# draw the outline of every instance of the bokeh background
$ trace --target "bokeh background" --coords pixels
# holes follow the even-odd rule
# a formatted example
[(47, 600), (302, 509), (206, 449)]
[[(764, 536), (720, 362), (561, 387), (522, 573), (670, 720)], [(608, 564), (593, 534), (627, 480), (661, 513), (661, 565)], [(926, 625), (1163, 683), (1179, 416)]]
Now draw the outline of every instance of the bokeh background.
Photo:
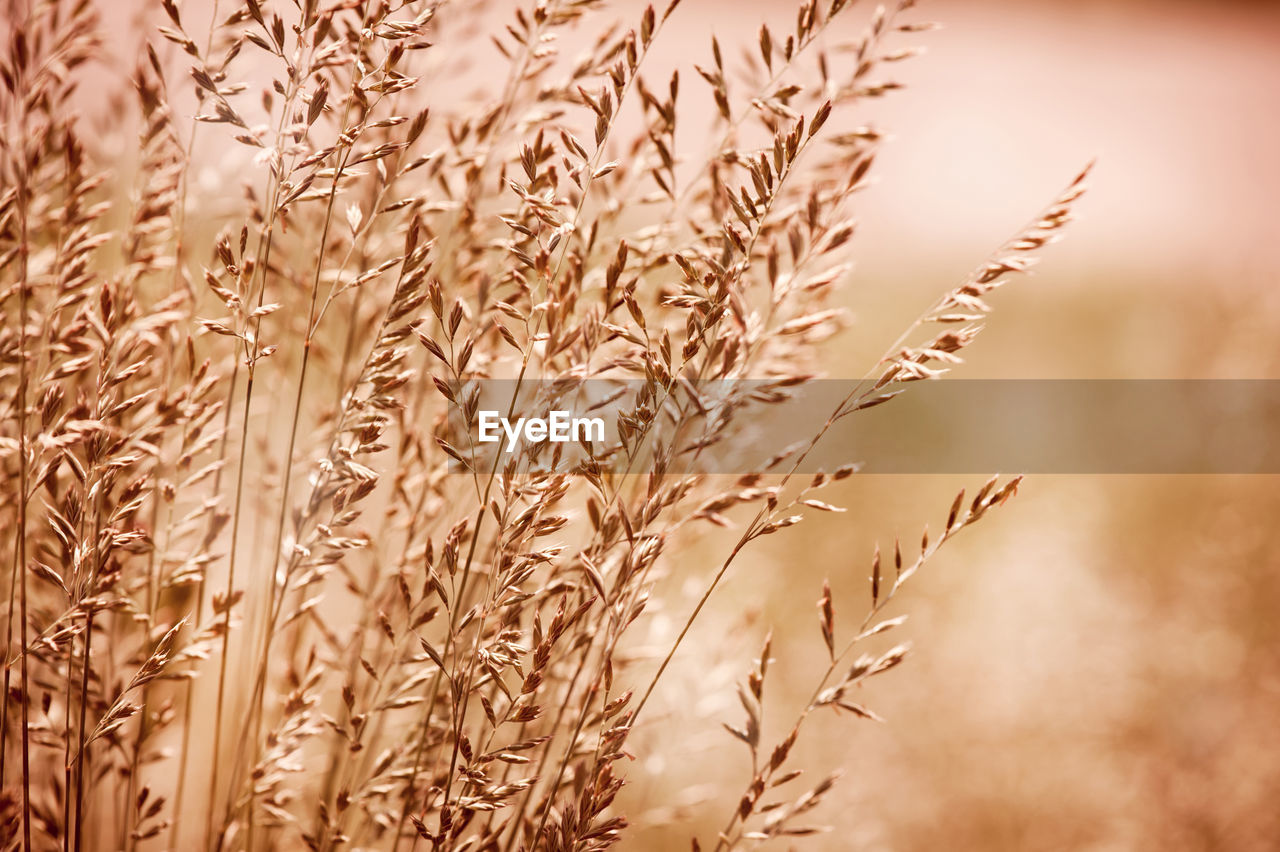
[[(823, 717), (797, 745), (814, 779), (840, 765), (844, 778), (813, 821), (834, 827), (805, 848), (885, 850), (1265, 850), (1280, 842), (1280, 543), (1274, 533), (1280, 498), (1276, 477), (1073, 475), (1028, 478), (1016, 500), (942, 552), (896, 602), (914, 651), (904, 667), (871, 682), (861, 699), (887, 723)], [(1280, 3), (1099, 1), (1001, 2), (934, 0), (919, 9), (944, 27), (914, 38), (928, 53), (894, 69), (907, 87), (857, 116), (892, 135), (877, 161), (875, 185), (860, 199), (857, 267), (844, 297), (855, 322), (830, 348), (829, 375), (860, 376), (904, 326), (1046, 203), (1088, 160), (1098, 158), (1091, 189), (1064, 241), (1048, 250), (1034, 275), (995, 294), (996, 314), (959, 375), (974, 378), (1280, 378), (1280, 156)], [(774, 662), (767, 687), (766, 738), (781, 735), (812, 689), (821, 647), (814, 604), (824, 578), (831, 579), (838, 613), (856, 625), (867, 605), (867, 571), (874, 544), (917, 539), (925, 522), (939, 528), (956, 490), (981, 485), (981, 476), (855, 476), (829, 498), (850, 511), (814, 519), (799, 535), (773, 537), (742, 559), (659, 690), (668, 712), (654, 715), (640, 759), (631, 766), (622, 808), (649, 825), (623, 848), (686, 849), (692, 833), (707, 841), (729, 816), (750, 770), (746, 755), (719, 726), (740, 716), (732, 685), (745, 677), (766, 630), (774, 630)], [(725, 44), (752, 43), (760, 22), (790, 19), (794, 5), (782, 0), (685, 0), (651, 57), (654, 78), (682, 66), (690, 103), (709, 102), (689, 64), (708, 61), (712, 32)], [(682, 617), (729, 542), (711, 535), (678, 554), (654, 641)], [(121, 55), (130, 55), (142, 28), (139, 4), (124, 1), (106, 24)], [(486, 54), (461, 78), (483, 85)], [(850, 17), (847, 36), (860, 30), (866, 15)], [(642, 4), (616, 3), (628, 21)], [(109, 105), (88, 104), (107, 123)], [(685, 153), (702, 151), (695, 134)]]
[[(1075, 475), (1030, 477), (1013, 503), (940, 554), (897, 603), (914, 650), (904, 667), (867, 686), (863, 698), (888, 724), (826, 718), (799, 743), (813, 773), (844, 766), (838, 792), (816, 819), (835, 829), (816, 845), (831, 850), (1275, 849), (1280, 838), (1280, 547), (1273, 530), (1280, 504), (1276, 477)], [(1034, 275), (995, 294), (996, 314), (958, 376), (978, 378), (1280, 378), (1280, 233), (1275, 214), (1280, 184), (1280, 6), (1273, 3), (943, 2), (919, 6), (944, 27), (919, 39), (928, 53), (895, 69), (908, 88), (868, 107), (866, 119), (892, 135), (877, 161), (877, 183), (862, 199), (856, 270), (846, 297), (855, 325), (832, 347), (831, 375), (857, 377), (914, 316), (1038, 209), (1087, 159), (1098, 158), (1091, 189), (1064, 241), (1048, 250)], [(717, 724), (742, 716), (730, 685), (744, 676), (766, 628), (776, 637), (769, 708), (778, 736), (812, 690), (820, 641), (814, 604), (825, 576), (850, 618), (866, 609), (868, 564), (876, 541), (916, 540), (925, 522), (938, 529), (956, 489), (980, 485), (982, 478), (957, 476), (854, 477), (834, 501), (851, 508), (788, 540), (779, 536), (745, 561), (692, 641), (726, 644), (737, 670), (708, 672), (693, 657), (664, 688), (689, 741), (687, 756), (652, 762), (631, 795), (668, 818), (670, 827), (645, 834), (643, 848), (683, 848), (692, 819), (705, 844), (727, 817), (750, 767)], [(783, 3), (694, 4), (683, 12), (690, 51), (706, 52), (707, 32), (748, 44), (761, 20), (778, 20)]]

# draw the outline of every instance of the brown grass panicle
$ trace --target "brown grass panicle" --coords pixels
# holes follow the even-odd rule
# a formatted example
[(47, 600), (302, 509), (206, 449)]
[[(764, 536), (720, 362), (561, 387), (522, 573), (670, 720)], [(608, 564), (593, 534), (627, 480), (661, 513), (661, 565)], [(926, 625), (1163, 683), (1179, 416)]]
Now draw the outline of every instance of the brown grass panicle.
[[(845, 324), (834, 295), (847, 276), (857, 203), (881, 136), (856, 122), (860, 103), (898, 88), (888, 73), (923, 29), (908, 0), (863, 14), (843, 0), (803, 0), (787, 29), (762, 28), (737, 68), (714, 37), (705, 60), (661, 80), (641, 70), (680, 2), (611, 24), (601, 0), (540, 0), (494, 14), (484, 4), (217, 0), (209, 18), (164, 0), (131, 79), (136, 154), (112, 164), (81, 108), (111, 83), (80, 87), (101, 46), (93, 2), (9, 0), (0, 68), (0, 384), (3, 388), (0, 511), (7, 594), (0, 798), (4, 843), (28, 849), (606, 849), (631, 826), (615, 804), (635, 728), (688, 632), (747, 545), (833, 507), (819, 493), (853, 468), (802, 478), (795, 472), (827, 427), (957, 363), (989, 310), (985, 295), (1064, 225), (1084, 179), (920, 319), (812, 439), (735, 482), (669, 472), (670, 460), (732, 439), (754, 412), (819, 373), (823, 341)], [(786, 738), (767, 745), (760, 724), (770, 639), (740, 692), (746, 721), (725, 727), (749, 749), (753, 770), (713, 846), (725, 850), (763, 839), (803, 836), (833, 778), (799, 791), (789, 754), (805, 722), (822, 707), (874, 718), (850, 690), (902, 661), (906, 647), (864, 654), (864, 641), (901, 623), (880, 617), (903, 583), (946, 542), (1012, 495), (1019, 480), (990, 480), (970, 502), (958, 496), (940, 535), (872, 560), (869, 612), (850, 629), (828, 591), (820, 600), (820, 632), (830, 664)], [(460, 474), (446, 421), (476, 418), (477, 379), (550, 380), (565, 395), (591, 378), (643, 380), (619, 416), (620, 440), (566, 473), (542, 470), (532, 449)], [(690, 535), (708, 524), (741, 532), (666, 648), (646, 661), (623, 649)], [(708, 151), (689, 150), (680, 98), (691, 81), (708, 86), (716, 112)], [(698, 379), (768, 379), (772, 392), (733, 395), (708, 417)], [(502, 84), (468, 94), (466, 55), (492, 47)]]

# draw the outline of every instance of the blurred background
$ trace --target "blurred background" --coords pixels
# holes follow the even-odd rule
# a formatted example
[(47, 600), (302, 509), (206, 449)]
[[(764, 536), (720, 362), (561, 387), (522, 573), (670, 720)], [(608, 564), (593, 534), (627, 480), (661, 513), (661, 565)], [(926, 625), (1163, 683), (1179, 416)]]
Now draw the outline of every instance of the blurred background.
[[(912, 582), (890, 614), (906, 613), (913, 652), (904, 666), (870, 683), (860, 698), (888, 723), (828, 717), (806, 731), (799, 745), (813, 783), (829, 768), (845, 767), (836, 791), (812, 821), (835, 828), (813, 848), (878, 850), (1275, 849), (1280, 838), (1280, 545), (1273, 532), (1280, 500), (1275, 477), (1078, 475), (1029, 477), (1012, 503), (947, 548)], [(968, 378), (1280, 378), (1280, 235), (1275, 202), (1280, 190), (1280, 4), (1091, 2), (988, 3), (940, 0), (919, 5), (918, 14), (944, 27), (917, 37), (928, 53), (893, 69), (908, 88), (867, 106), (865, 118), (891, 135), (876, 163), (876, 185), (860, 200), (857, 266), (846, 298), (855, 323), (833, 346), (830, 375), (859, 376), (911, 320), (1032, 215), (1091, 157), (1098, 163), (1077, 219), (1032, 275), (995, 294), (992, 322), (956, 375)], [(917, 540), (925, 523), (938, 530), (956, 490), (980, 486), (981, 476), (856, 476), (832, 499), (851, 511), (813, 519), (798, 535), (774, 537), (744, 561), (691, 641), (722, 645), (736, 668), (708, 673), (690, 653), (664, 688), (689, 741), (687, 759), (655, 760), (628, 794), (670, 825), (644, 834), (643, 848), (683, 848), (692, 822), (705, 845), (728, 817), (750, 771), (747, 755), (718, 725), (742, 720), (731, 684), (744, 679), (767, 628), (774, 629), (774, 661), (766, 691), (775, 736), (782, 736), (814, 686), (822, 656), (815, 603), (824, 576), (832, 580), (837, 613), (855, 625), (868, 604), (867, 577), (873, 545)], [(790, 3), (688, 3), (667, 48), (704, 56), (713, 29), (723, 43), (751, 42), (761, 20), (785, 20)], [(709, 694), (700, 714), (684, 715), (692, 694)], [(711, 565), (724, 548), (707, 542), (699, 554)]]
[[(910, 584), (889, 614), (907, 613), (913, 653), (904, 666), (871, 682), (860, 699), (887, 722), (824, 717), (806, 729), (797, 747), (813, 781), (839, 765), (845, 776), (812, 821), (835, 827), (803, 848), (878, 850), (1280, 849), (1280, 542), (1273, 533), (1280, 497), (1275, 477), (1075, 475), (1030, 477), (1016, 500), (952, 544)], [(1280, 156), (1280, 4), (1273, 2), (933, 1), (915, 13), (944, 27), (911, 38), (928, 52), (893, 69), (907, 89), (868, 105), (854, 123), (872, 122), (890, 135), (858, 207), (857, 266), (844, 297), (855, 322), (830, 348), (830, 376), (860, 376), (907, 324), (1040, 209), (1092, 158), (1098, 163), (1076, 221), (1032, 275), (995, 294), (993, 321), (957, 375), (969, 378), (1280, 378)], [(813, 689), (822, 649), (814, 603), (827, 576), (844, 629), (859, 623), (868, 603), (866, 576), (875, 542), (916, 541), (925, 523), (938, 530), (957, 489), (980, 487), (982, 476), (854, 476), (827, 498), (849, 512), (818, 517), (796, 535), (770, 537), (740, 562), (691, 636), (659, 692), (669, 714), (649, 722), (664, 748), (630, 766), (622, 809), (646, 827), (623, 848), (686, 849), (693, 832), (707, 845), (732, 811), (751, 769), (746, 754), (719, 725), (741, 721), (733, 684), (745, 678), (767, 629), (774, 632), (774, 659), (766, 689), (766, 742), (782, 735)], [(712, 32), (725, 44), (752, 44), (761, 21), (789, 21), (795, 4), (781, 0), (686, 0), (664, 32), (648, 67), (657, 81), (680, 65), (689, 104), (705, 103), (705, 127), (711, 126), (712, 103), (690, 64), (708, 64)], [(676, 556), (667, 609), (654, 626), (655, 644), (681, 621), (728, 541), (710, 535)], [(131, 1), (107, 24), (124, 56), (141, 30)], [(623, 19), (633, 21), (643, 3), (615, 3)], [(832, 40), (861, 31), (870, 6)], [(693, 120), (684, 153), (702, 151)], [(709, 647), (724, 665), (707, 669)]]

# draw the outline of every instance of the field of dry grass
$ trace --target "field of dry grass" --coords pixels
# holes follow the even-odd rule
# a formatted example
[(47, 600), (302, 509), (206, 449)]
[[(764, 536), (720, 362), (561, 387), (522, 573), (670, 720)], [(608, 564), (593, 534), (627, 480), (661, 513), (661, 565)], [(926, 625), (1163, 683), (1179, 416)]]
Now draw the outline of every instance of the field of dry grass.
[[(1273, 720), (1280, 706), (1273, 476), (865, 476), (852, 459), (815, 475), (806, 464), (831, 433), (921, 381), (968, 377), (1272, 377), (1276, 254), (1257, 223), (1278, 175), (1253, 149), (1278, 131), (1260, 120), (1214, 182), (1192, 155), (1232, 129), (1276, 79), (1274, 16), (1263, 7), (1179, 8), (1153, 28), (1141, 63), (1114, 47), (1142, 12), (955, 4), (873, 6), (839, 0), (735, 5), (548, 0), (502, 3), (237, 0), (146, 6), (90, 0), (6, 0), (0, 38), (0, 532), (6, 635), (0, 751), (0, 846), (36, 850), (374, 850), (1271, 848), (1280, 770)], [(616, 382), (608, 438), (569, 453), (553, 444), (482, 456), (470, 442), (492, 379), (519, 390), (505, 413), (534, 415)], [(1199, 76), (1242, 81), (1225, 104), (1189, 88), (1152, 123), (1205, 96), (1216, 120), (1164, 145), (1142, 123), (1100, 120), (1093, 95), (1112, 82), (1102, 115), (1124, 114), (1126, 85), (1162, 104), (1161, 61), (1193, 44), (1229, 64)], [(767, 465), (737, 471), (693, 464), (753, 437), (767, 411), (820, 375), (847, 380), (848, 394)], [(1068, 86), (1048, 72), (1059, 52), (1033, 47), (1059, 25), (1089, 36), (1099, 56)], [(1209, 214), (1169, 212), (1180, 187)]]

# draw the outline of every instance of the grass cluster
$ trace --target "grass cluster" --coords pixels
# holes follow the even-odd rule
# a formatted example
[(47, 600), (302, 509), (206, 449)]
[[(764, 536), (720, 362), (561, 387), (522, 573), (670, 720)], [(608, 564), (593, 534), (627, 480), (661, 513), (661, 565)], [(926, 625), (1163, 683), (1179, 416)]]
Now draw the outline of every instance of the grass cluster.
[[(809, 477), (794, 472), (822, 434), (808, 436), (769, 469), (734, 478), (670, 473), (670, 461), (739, 437), (753, 415), (820, 371), (823, 341), (844, 324), (834, 295), (847, 277), (859, 190), (865, 187), (881, 134), (856, 122), (858, 104), (898, 88), (887, 75), (922, 29), (908, 1), (870, 11), (843, 0), (803, 0), (785, 31), (767, 29), (733, 62), (714, 39), (703, 62), (658, 81), (641, 73), (653, 45), (679, 18), (678, 2), (611, 24), (604, 0), (537, 0), (509, 10), (440, 0), (219, 0), (210, 19), (164, 0), (153, 39), (129, 75), (138, 142), (132, 163), (104, 162), (103, 144), (85, 129), (81, 108), (111, 85), (91, 0), (9, 0), (0, 55), (0, 541), (6, 630), (0, 780), (0, 838), (7, 848), (81, 850), (223, 849), (603, 850), (627, 836), (628, 816), (613, 805), (668, 666), (694, 623), (746, 547), (833, 507), (819, 493), (854, 468)], [(859, 685), (903, 661), (905, 645), (882, 650), (867, 641), (900, 625), (882, 613), (904, 582), (946, 542), (1014, 494), (1016, 477), (956, 498), (940, 531), (873, 556), (866, 602), (821, 600), (812, 642), (828, 663), (802, 712), (777, 743), (761, 734), (770, 639), (749, 669), (725, 747), (749, 749), (752, 768), (720, 833), (692, 846), (727, 850), (810, 833), (834, 778), (807, 781), (789, 755), (811, 716), (827, 710), (874, 718), (856, 699)], [(620, 440), (565, 472), (549, 472), (526, 452), (460, 473), (448, 419), (474, 420), (476, 379), (539, 380), (565, 396), (587, 379), (642, 380), (619, 419)], [(1065, 224), (1084, 177), (919, 319), (830, 417), (827, 427), (957, 363), (989, 312), (986, 297)], [(699, 577), (705, 592), (654, 655), (627, 640), (651, 615), (658, 581), (675, 567)], [(733, 527), (736, 541), (711, 571), (681, 561), (682, 544), (709, 526)], [(736, 397), (698, 399), (698, 379), (764, 379)], [(488, 52), (487, 90), (468, 94), (466, 58)], [(714, 114), (680, 108), (689, 86), (709, 87)], [(557, 46), (576, 39), (586, 50), (570, 59)]]

